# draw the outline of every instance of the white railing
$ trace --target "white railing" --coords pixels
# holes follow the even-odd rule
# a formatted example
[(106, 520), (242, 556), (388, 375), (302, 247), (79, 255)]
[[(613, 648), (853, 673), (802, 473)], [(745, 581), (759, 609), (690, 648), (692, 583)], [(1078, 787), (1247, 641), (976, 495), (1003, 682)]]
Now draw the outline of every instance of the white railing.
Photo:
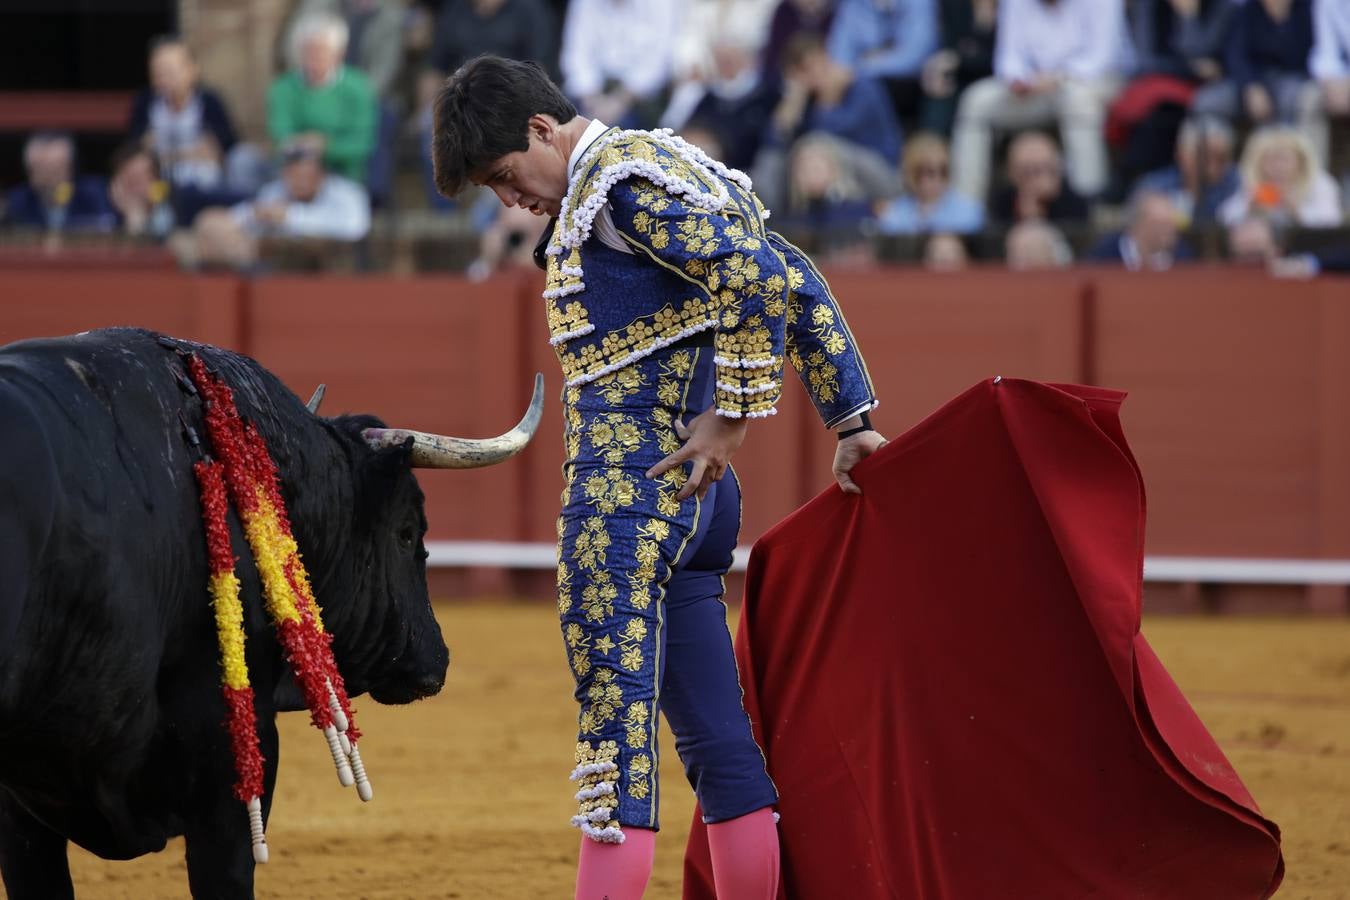
[[(1281, 584), (1321, 584), (1350, 585), (1350, 560), (1248, 559), (1239, 558), (1151, 556), (1145, 559), (1144, 575), (1145, 581), (1168, 582)], [(427, 543), (429, 568), (457, 568), (474, 567), (549, 570), (557, 567), (556, 546), (550, 543), (474, 541), (431, 541)], [(738, 547), (735, 553), (732, 571), (744, 571), (749, 557), (749, 547)]]

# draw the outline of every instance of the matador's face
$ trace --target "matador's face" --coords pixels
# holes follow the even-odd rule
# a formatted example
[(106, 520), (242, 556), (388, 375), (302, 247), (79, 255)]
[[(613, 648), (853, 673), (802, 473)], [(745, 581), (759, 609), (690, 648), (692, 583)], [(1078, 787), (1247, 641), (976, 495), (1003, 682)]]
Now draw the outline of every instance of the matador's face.
[(505, 206), (525, 209), (536, 215), (557, 215), (568, 185), (568, 159), (558, 141), (558, 125), (550, 116), (536, 115), (529, 120), (527, 149), (506, 154), (488, 166), (473, 181), (491, 188)]

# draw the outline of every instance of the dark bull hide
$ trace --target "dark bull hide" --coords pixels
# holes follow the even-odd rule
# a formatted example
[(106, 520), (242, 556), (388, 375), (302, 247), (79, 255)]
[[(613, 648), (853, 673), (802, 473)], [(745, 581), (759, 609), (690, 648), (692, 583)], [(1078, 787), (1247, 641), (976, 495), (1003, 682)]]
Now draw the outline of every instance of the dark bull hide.
[[(257, 426), (276, 460), (291, 519), (349, 693), (404, 704), (440, 690), (449, 656), (429, 604), (425, 574), (423, 497), (410, 466), (488, 465), (522, 449), (539, 421), (540, 390), (518, 428), (492, 441), (468, 442), (390, 430), (372, 416), (319, 417), (258, 363), (233, 353), (124, 328), (0, 347), (0, 810), (0, 870), (13, 900), (72, 897), (66, 850), (68, 839), (105, 858), (125, 859), (160, 850), (171, 836), (185, 835), (190, 888), (197, 897), (252, 897), (253, 868), (245, 808), (230, 794), (235, 777), (227, 733), (197, 486), (179, 415), (206, 438), (200, 401), (180, 388), (183, 359), (165, 344), (196, 351), (233, 388), (240, 413)], [(274, 714), (298, 698), (259, 598), (258, 577), (234, 515), (230, 525), (243, 589), (247, 654), (266, 769), (264, 815), (273, 795), (278, 749)], [(322, 740), (315, 734), (315, 762), (326, 758)]]

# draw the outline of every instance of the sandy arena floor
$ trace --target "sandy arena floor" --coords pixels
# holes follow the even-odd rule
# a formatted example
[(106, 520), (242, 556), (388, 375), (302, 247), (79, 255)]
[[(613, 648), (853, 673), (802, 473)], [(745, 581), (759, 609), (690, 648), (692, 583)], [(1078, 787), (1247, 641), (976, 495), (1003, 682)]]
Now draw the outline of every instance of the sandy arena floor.
[[(323, 740), (299, 713), (283, 717), (281, 774), (269, 832), (272, 861), (257, 872), (259, 898), (570, 898), (577, 835), (566, 823), (575, 806), (565, 777), (571, 766), (575, 712), (553, 612), (543, 604), (439, 605), (437, 612), (452, 653), (449, 681), (441, 696), (411, 707), (389, 708), (359, 702), (363, 755), (377, 795), (369, 805), (338, 785)], [(1145, 633), (1265, 810), (1283, 829), (1288, 874), (1280, 898), (1350, 898), (1350, 621), (1169, 619), (1147, 621)], [(126, 863), (107, 863), (71, 848), (77, 896), (83, 898), (179, 898), (188, 895), (182, 845), (178, 840), (161, 854)], [(678, 898), (683, 848), (693, 802), (666, 732), (662, 763), (664, 828), (649, 898)]]

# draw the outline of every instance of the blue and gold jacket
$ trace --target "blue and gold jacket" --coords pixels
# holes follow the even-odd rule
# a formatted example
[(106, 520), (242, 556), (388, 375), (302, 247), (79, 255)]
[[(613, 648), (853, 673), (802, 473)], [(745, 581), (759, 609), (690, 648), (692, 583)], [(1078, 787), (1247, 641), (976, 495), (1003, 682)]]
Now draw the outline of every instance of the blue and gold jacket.
[[(717, 414), (734, 418), (772, 415), (781, 392), (784, 358), (793, 364), (827, 428), (877, 404), (863, 358), (824, 279), (803, 252), (764, 225), (768, 216), (743, 172), (729, 169), (668, 131), (609, 131), (591, 145), (575, 170), (546, 251), (546, 300), (550, 335), (568, 386), (580, 385), (624, 367), (654, 351), (710, 329), (714, 330)], [(595, 218), (607, 204), (617, 232), (634, 252), (624, 254), (591, 235)]]

